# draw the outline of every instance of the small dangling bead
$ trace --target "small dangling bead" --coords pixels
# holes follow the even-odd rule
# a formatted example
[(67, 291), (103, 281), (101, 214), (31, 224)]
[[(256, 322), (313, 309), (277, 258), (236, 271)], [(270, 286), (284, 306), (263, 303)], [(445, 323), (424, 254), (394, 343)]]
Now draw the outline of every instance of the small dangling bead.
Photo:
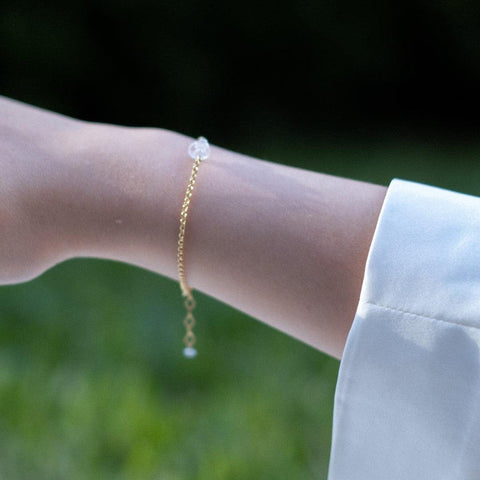
[(185, 347), (183, 350), (183, 355), (187, 358), (194, 358), (197, 354), (197, 350), (193, 347)]

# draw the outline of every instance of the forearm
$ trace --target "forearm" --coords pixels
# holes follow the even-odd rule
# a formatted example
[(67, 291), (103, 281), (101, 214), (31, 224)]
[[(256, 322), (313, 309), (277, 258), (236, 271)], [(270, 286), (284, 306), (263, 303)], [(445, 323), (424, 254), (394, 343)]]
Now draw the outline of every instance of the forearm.
[[(190, 206), (185, 239), (185, 260), (187, 277), (190, 286), (216, 298), (339, 359), (358, 303), (367, 253), (387, 187), (322, 174), (256, 159), (213, 146), (210, 158), (201, 164)], [(93, 256), (132, 263), (177, 280), (176, 254), (180, 211), (192, 164), (186, 152), (192, 139), (176, 133), (154, 129), (136, 129), (99, 125), (87, 125), (84, 131), (75, 133), (72, 154), (59, 166), (57, 178), (46, 194), (51, 194), (56, 224), (62, 226), (70, 256)]]
[[(322, 174), (248, 157), (213, 146), (210, 158), (201, 164), (190, 206), (185, 239), (185, 269), (190, 286), (216, 298), (339, 359), (357, 306), (368, 251), (387, 187)], [(69, 258), (83, 256), (105, 258), (131, 263), (154, 271), (178, 281), (176, 257), (180, 211), (192, 166), (186, 150), (192, 139), (172, 132), (150, 128), (130, 128), (82, 122), (0, 97), (2, 116), (0, 123), (1, 166), (4, 173), (0, 191), (0, 224), (4, 233), (0, 245), (1, 283), (13, 283), (34, 277), (53, 264)]]

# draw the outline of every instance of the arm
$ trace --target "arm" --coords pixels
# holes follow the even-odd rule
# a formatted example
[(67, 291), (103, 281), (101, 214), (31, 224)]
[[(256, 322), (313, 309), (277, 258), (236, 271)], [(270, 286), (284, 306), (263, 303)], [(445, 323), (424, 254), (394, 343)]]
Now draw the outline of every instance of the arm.
[[(201, 164), (190, 207), (185, 240), (185, 268), (190, 286), (220, 300), (337, 358), (341, 358), (346, 338), (357, 307), (367, 254), (386, 191), (386, 187), (291, 167), (249, 157), (213, 146), (209, 159)], [(83, 256), (106, 258), (134, 264), (177, 280), (176, 261), (179, 215), (192, 164), (186, 152), (192, 138), (170, 131), (151, 128), (133, 128), (82, 122), (0, 97), (0, 109), (7, 113), (2, 121), (0, 144), (9, 143), (9, 166), (16, 162), (15, 171), (23, 188), (14, 206), (30, 243), (42, 246), (34, 249), (35, 268), (15, 274), (15, 267), (7, 267), (26, 246), (15, 242), (15, 236), (4, 239), (0, 256), (0, 266), (5, 265), (3, 283), (24, 281), (37, 275), (54, 264), (69, 258)], [(1, 184), (0, 199), (15, 186)], [(19, 125), (25, 133), (19, 136), (17, 132)]]

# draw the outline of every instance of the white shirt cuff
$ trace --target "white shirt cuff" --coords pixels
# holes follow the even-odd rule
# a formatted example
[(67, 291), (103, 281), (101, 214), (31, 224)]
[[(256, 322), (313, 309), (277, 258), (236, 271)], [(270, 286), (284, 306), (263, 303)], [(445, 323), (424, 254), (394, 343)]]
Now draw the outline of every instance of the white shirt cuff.
[(361, 293), (355, 317), (347, 339), (339, 371), (335, 396), (333, 436), (328, 480), (480, 479), (480, 198), (406, 180), (392, 179), (386, 195), (369, 251)]

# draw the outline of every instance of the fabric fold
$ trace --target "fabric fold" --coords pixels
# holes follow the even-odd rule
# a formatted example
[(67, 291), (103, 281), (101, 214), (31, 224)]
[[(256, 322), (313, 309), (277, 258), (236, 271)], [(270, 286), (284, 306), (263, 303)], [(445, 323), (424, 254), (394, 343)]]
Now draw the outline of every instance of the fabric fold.
[(428, 185), (395, 178), (390, 183), (379, 217), (367, 259), (360, 298), (341, 362), (336, 386), (329, 480), (480, 479), (480, 198)]

